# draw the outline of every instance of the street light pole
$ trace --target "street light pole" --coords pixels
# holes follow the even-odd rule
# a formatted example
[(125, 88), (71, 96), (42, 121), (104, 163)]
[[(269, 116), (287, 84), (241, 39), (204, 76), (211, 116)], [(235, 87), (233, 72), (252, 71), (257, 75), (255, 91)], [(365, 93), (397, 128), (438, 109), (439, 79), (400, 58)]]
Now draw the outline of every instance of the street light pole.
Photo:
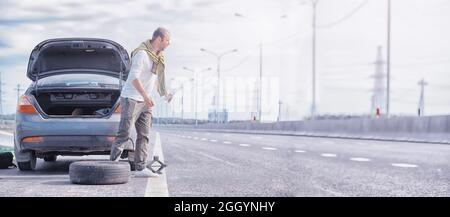
[(217, 61), (217, 72), (218, 76), (217, 85), (216, 106), (215, 114), (217, 121), (217, 123), (220, 123), (218, 115), (219, 106), (220, 92), (220, 63), (221, 59), (224, 55), (232, 53), (237, 52), (237, 49), (235, 49), (225, 52), (219, 54), (215, 52), (207, 50), (208, 49), (201, 48), (200, 51), (208, 53), (216, 57)]
[(277, 121), (279, 121), (277, 122), (281, 121), (281, 104), (282, 104), (281, 100), (277, 103), (279, 104), (278, 115)]
[(258, 97), (258, 118), (259, 122), (261, 122), (262, 110), (262, 82), (263, 64), (262, 45), (262, 39), (259, 44), (259, 53), (260, 51), (259, 57), (260, 61), (259, 68), (260, 73), (259, 76), (259, 80)]
[[(197, 113), (198, 109), (198, 72), (195, 70), (191, 69), (187, 67), (183, 67), (183, 69), (194, 73), (195, 79), (195, 111), (195, 124), (197, 127), (198, 123)], [(211, 68), (209, 67), (207, 68), (202, 70), (201, 72), (203, 72), (211, 70)]]
[[(259, 48), (259, 78), (258, 97), (257, 103), (258, 111), (258, 121), (261, 122), (262, 112), (262, 84), (263, 64), (263, 54), (262, 56), (263, 50), (262, 52), (263, 47), (262, 34), (260, 29), (258, 29), (260, 37)], [(249, 18), (242, 14), (238, 13), (233, 14), (237, 17), (242, 18)], [(282, 19), (287, 17), (288, 16), (284, 14), (279, 17)]]
[(183, 122), (184, 116), (184, 84), (181, 84), (181, 89), (182, 93), (181, 100), (181, 119)]
[(387, 63), (387, 88), (386, 109), (386, 114), (388, 118), (390, 115), (390, 41), (391, 35), (390, 37), (391, 31), (391, 0), (388, 0), (387, 11)]
[(313, 0), (312, 3), (313, 7), (312, 24), (312, 95), (311, 114), (311, 118), (314, 119), (316, 112), (316, 8), (318, 1), (319, 0)]

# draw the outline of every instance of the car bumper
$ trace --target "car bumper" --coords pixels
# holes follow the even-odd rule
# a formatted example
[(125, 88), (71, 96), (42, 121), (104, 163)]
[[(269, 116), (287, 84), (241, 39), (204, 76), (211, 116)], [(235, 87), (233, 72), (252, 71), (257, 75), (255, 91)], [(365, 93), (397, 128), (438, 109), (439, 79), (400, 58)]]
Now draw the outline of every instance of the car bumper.
[(40, 141), (30, 142), (26, 142), (22, 141), (21, 146), (23, 150), (32, 150), (40, 152), (78, 152), (82, 153), (97, 152), (101, 152), (110, 151), (113, 142), (115, 137), (111, 136), (41, 136)]
[[(16, 116), (16, 124), (15, 139), (16, 149), (23, 151), (28, 151), (32, 150), (40, 152), (76, 152), (85, 153), (106, 151), (110, 150), (117, 134), (120, 122), (120, 114), (115, 114), (109, 118), (60, 118), (44, 119), (37, 115), (26, 115)], [(38, 141), (27, 142), (26, 137), (39, 137)], [(135, 138), (135, 130), (133, 126), (129, 137)], [(127, 145), (124, 149), (133, 149), (133, 146)]]

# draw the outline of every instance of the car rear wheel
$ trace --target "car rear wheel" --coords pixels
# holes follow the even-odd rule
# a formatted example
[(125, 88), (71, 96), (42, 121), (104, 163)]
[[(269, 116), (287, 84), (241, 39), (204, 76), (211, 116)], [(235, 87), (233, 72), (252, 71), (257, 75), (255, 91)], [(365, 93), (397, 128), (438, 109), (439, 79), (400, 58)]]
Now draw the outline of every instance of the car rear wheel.
[(17, 162), (19, 170), (24, 171), (30, 171), (35, 169), (36, 165), (36, 157), (34, 152), (30, 152), (30, 159), (29, 161)]
[(49, 156), (45, 156), (44, 159), (45, 162), (55, 162), (57, 160), (57, 156), (56, 155), (53, 155)]

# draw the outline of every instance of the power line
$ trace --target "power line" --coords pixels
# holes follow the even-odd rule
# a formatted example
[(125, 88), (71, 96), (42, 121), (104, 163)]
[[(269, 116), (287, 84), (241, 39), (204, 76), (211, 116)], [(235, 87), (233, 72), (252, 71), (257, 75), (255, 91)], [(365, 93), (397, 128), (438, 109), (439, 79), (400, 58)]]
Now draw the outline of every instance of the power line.
[(440, 62), (424, 63), (414, 63), (408, 64), (394, 65), (391, 67), (396, 68), (400, 68), (417, 67), (424, 66), (437, 65), (450, 64), (450, 61), (438, 61)]
[(368, 0), (366, 0), (363, 2), (353, 10), (346, 15), (334, 22), (324, 25), (316, 25), (316, 28), (329, 28), (334, 26), (348, 19), (354, 15), (355, 14), (368, 3)]
[(247, 56), (243, 58), (240, 62), (232, 67), (229, 68), (225, 70), (222, 70), (222, 72), (226, 72), (234, 70), (236, 68), (237, 68), (244, 63), (249, 60), (250, 55), (247, 55)]

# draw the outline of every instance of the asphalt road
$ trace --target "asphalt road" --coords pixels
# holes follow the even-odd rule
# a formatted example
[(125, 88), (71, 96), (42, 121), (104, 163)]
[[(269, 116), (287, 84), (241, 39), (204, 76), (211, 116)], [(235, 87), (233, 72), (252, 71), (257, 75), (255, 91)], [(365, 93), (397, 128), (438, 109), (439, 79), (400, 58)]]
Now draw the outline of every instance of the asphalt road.
[[(56, 162), (46, 162), (41, 159), (38, 159), (35, 171), (20, 171), (17, 169), (0, 169), (0, 197), (34, 197), (38, 196), (53, 197), (133, 197), (156, 196), (167, 196), (166, 178), (165, 170), (163, 175), (157, 178), (135, 178), (133, 171), (129, 182), (124, 184), (112, 185), (79, 185), (70, 183), (69, 170), (70, 164), (77, 161), (102, 161), (109, 160), (109, 156), (101, 155), (92, 155), (90, 156), (59, 156)], [(156, 132), (152, 132), (152, 138), (156, 138)], [(166, 188), (161, 192), (160, 186)], [(152, 141), (154, 147), (155, 141)], [(12, 136), (9, 138), (12, 140)]]
[(184, 131), (165, 129), (159, 129), (166, 161), (169, 165), (167, 179), (170, 196), (317, 196), (450, 196), (450, 145), (390, 142), (303, 137), (222, 133), (199, 131)]
[[(108, 156), (61, 157), (54, 163), (39, 161), (37, 170), (32, 172), (21, 172), (16, 169), (0, 170), (0, 196), (162, 196), (155, 189), (167, 192), (166, 196), (176, 197), (181, 196), (300, 196), (450, 196), (450, 145), (390, 142), (286, 136), (223, 133), (153, 128), (151, 144), (161, 149), (168, 165), (162, 177), (146, 179), (132, 177), (129, 183), (118, 185), (92, 186), (71, 184), (69, 180), (68, 169), (71, 162), (82, 160), (105, 160)], [(158, 145), (157, 135), (159, 135), (161, 143)]]

